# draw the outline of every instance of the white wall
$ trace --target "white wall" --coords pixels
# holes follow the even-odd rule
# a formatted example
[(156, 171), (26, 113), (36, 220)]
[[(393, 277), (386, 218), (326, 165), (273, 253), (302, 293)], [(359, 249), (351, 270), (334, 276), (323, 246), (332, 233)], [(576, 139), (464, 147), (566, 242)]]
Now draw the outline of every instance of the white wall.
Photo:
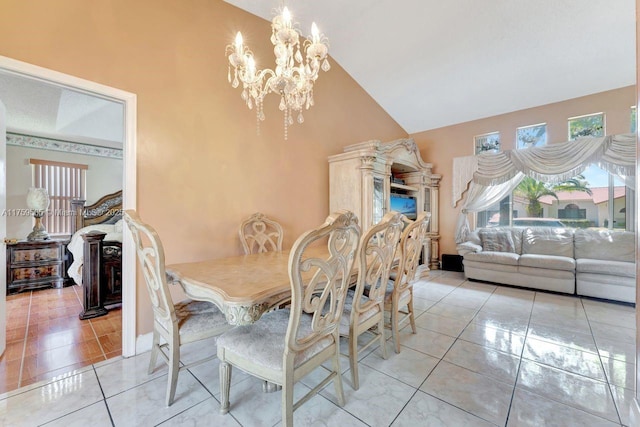
[[(7, 164), (7, 211), (11, 213), (11, 209), (27, 209), (26, 198), (28, 188), (32, 186), (32, 168), (29, 162), (30, 158), (82, 164), (89, 165), (86, 174), (86, 184), (87, 204), (95, 203), (102, 196), (122, 189), (122, 172), (123, 168), (122, 159), (117, 159), (54, 151), (18, 146), (7, 146), (6, 152)], [(33, 227), (33, 219), (29, 216), (7, 216), (7, 232), (6, 236), (10, 238), (25, 239)]]

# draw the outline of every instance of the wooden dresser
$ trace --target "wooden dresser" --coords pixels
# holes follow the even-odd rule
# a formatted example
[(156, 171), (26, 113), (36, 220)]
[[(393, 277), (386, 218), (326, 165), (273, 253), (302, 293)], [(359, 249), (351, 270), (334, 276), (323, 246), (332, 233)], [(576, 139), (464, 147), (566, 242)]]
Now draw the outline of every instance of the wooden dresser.
[(23, 291), (49, 287), (60, 288), (71, 282), (67, 275), (69, 261), (66, 249), (68, 240), (48, 240), (44, 241), (20, 241), (14, 244), (7, 244), (7, 295)]

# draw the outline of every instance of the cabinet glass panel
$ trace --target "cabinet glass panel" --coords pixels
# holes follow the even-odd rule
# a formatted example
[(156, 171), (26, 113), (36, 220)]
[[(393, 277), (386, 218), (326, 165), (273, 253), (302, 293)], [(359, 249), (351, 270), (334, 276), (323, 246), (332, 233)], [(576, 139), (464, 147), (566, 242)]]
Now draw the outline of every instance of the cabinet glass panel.
[(385, 204), (384, 195), (384, 182), (382, 178), (378, 177), (374, 177), (373, 182), (373, 203), (372, 220), (372, 224), (376, 224), (381, 221), (384, 215)]
[[(424, 211), (430, 213), (431, 211), (431, 192), (430, 188), (425, 188), (424, 199)], [(431, 231), (431, 221), (429, 224), (429, 231)]]

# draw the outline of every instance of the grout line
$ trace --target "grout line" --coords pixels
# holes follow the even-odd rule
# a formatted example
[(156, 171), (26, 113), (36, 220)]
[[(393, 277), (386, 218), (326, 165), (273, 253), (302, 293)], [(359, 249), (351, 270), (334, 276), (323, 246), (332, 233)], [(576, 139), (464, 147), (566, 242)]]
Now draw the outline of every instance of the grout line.
[(517, 387), (518, 380), (523, 361), (523, 356), (527, 343), (527, 339), (529, 335), (529, 330), (531, 323), (532, 315), (536, 302), (537, 292), (534, 292), (534, 295), (529, 315), (529, 319), (527, 325), (523, 342), (523, 346), (519, 357), (518, 368), (516, 372), (514, 385), (511, 398), (509, 404), (507, 412), (507, 416), (505, 422), (505, 426), (508, 425), (509, 419), (513, 405), (513, 401)]
[(25, 357), (26, 353), (29, 329), (31, 318), (31, 308), (33, 296), (33, 291), (29, 291), (29, 303), (27, 311), (27, 319), (23, 347), (20, 364), (18, 382), (17, 387), (20, 388), (21, 386), (25, 361)]
[(596, 348), (597, 355), (605, 378), (605, 382), (609, 390), (609, 394), (613, 402), (616, 414), (621, 425), (622, 425), (622, 418), (620, 414), (619, 406), (614, 396), (612, 387), (616, 387), (611, 381), (612, 378), (609, 378), (609, 374), (607, 374), (607, 370), (605, 369), (601, 354), (595, 337), (587, 311), (584, 306), (584, 300), (580, 297), (580, 302), (585, 315), (592, 339)]

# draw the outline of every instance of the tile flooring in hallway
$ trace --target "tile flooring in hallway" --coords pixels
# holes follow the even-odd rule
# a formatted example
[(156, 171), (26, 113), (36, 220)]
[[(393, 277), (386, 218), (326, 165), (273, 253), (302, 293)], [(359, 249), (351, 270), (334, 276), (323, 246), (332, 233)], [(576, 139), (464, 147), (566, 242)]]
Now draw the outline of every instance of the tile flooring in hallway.
[[(634, 387), (635, 331), (635, 309), (630, 306), (467, 281), (459, 273), (432, 271), (429, 279), (418, 282), (415, 287), (418, 334), (412, 335), (406, 327), (402, 335), (402, 352), (396, 355), (389, 345), (389, 358), (383, 361), (378, 348), (363, 354), (360, 363), (360, 389), (354, 392), (348, 384), (349, 373), (344, 375), (346, 404), (342, 409), (336, 405), (333, 385), (329, 385), (294, 413), (295, 425), (386, 426), (626, 426)], [(8, 426), (152, 426), (157, 425), (280, 426), (280, 392), (262, 393), (260, 381), (234, 369), (232, 377), (230, 414), (219, 415), (218, 361), (214, 360), (180, 373), (175, 404), (165, 407), (166, 367), (160, 367), (151, 375), (147, 375), (149, 352), (127, 359), (119, 357), (77, 369), (56, 379), (33, 384), (0, 396), (0, 424)], [(212, 342), (184, 348), (183, 357), (186, 361), (205, 352), (215, 352)], [(315, 386), (317, 379), (313, 372), (295, 387), (303, 388)], [(343, 371), (348, 371), (348, 361), (343, 359)]]
[(82, 311), (82, 289), (78, 286), (71, 286), (60, 289), (46, 289), (9, 295), (6, 302), (7, 314), (7, 350), (0, 360), (0, 393), (9, 391), (40, 381), (50, 379), (78, 368), (121, 355), (122, 343), (121, 325), (122, 321), (120, 308), (112, 310), (106, 315), (92, 319), (80, 320), (78, 316)]

